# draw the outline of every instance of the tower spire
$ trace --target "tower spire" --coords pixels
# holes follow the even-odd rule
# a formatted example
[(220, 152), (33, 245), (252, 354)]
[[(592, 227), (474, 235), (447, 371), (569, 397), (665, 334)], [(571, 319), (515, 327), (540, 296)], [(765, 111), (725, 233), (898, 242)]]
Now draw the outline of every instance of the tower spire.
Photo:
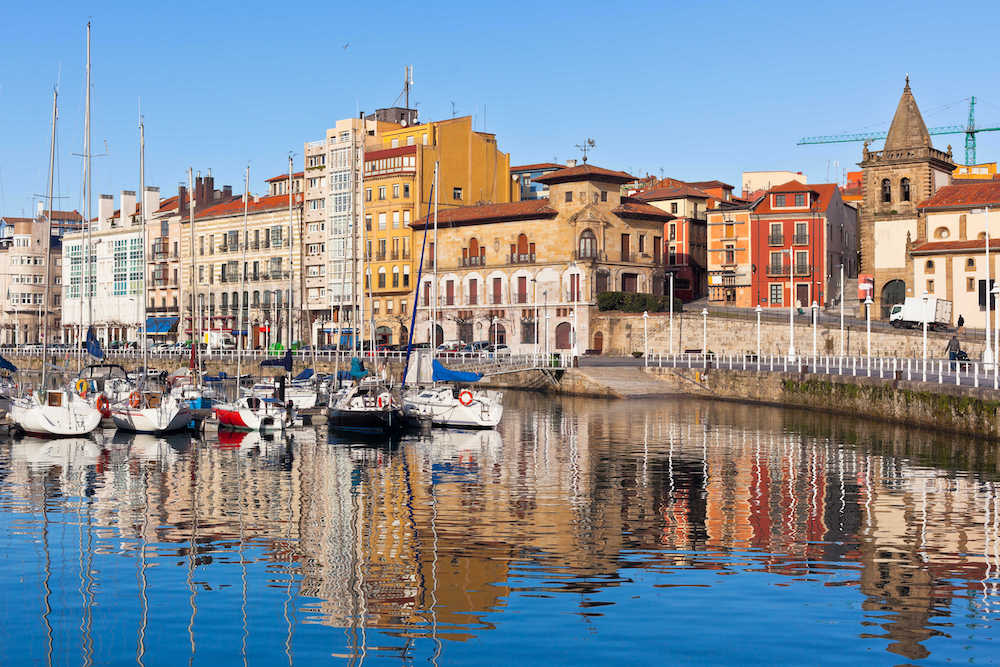
[(908, 73), (905, 80), (905, 85), (884, 145), (885, 150), (896, 150), (923, 147), (932, 147), (931, 139), (910, 87)]

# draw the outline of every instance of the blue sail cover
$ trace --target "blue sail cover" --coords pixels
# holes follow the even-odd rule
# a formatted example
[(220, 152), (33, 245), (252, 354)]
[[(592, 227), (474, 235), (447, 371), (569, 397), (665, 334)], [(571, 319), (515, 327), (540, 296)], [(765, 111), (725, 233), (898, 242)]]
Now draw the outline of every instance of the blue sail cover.
[(261, 367), (281, 367), (290, 373), (292, 369), (292, 359), (291, 352), (289, 349), (283, 358), (272, 358), (264, 360), (260, 364)]
[(0, 370), (6, 370), (12, 372), (17, 372), (17, 367), (5, 358), (0, 355)]
[(293, 378), (293, 381), (298, 381), (307, 380), (313, 377), (314, 373), (313, 369), (309, 368), (306, 368)]
[(368, 375), (368, 371), (364, 369), (362, 361), (355, 356), (351, 361), (350, 375), (352, 379), (359, 380)]
[(451, 370), (447, 368), (436, 359), (434, 359), (432, 365), (432, 380), (435, 382), (445, 382), (470, 383), (479, 381), (482, 377), (481, 373)]

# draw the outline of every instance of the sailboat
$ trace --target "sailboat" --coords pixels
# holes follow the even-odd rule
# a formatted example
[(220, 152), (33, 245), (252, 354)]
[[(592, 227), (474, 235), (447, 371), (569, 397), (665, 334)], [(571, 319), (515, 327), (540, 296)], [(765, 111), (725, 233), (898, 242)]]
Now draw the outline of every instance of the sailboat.
[[(116, 401), (110, 414), (116, 427), (124, 431), (159, 435), (181, 430), (187, 427), (192, 419), (191, 409), (169, 391), (146, 391), (143, 385), (128, 394), (127, 401)], [(140, 213), (143, 254), (147, 246), (146, 221), (147, 217), (144, 177), (144, 124), (140, 115), (139, 129), (140, 133)], [(147, 281), (143, 278), (142, 310), (141, 323), (145, 332), (145, 306), (148, 298)], [(148, 348), (145, 333), (140, 341), (142, 349), (143, 371), (148, 367)], [(144, 385), (146, 380), (145, 371), (140, 381)]]
[[(101, 413), (77, 393), (66, 388), (47, 390), (48, 366), (49, 318), (45, 315), (43, 327), (42, 377), (39, 389), (26, 396), (11, 400), (9, 415), (15, 427), (26, 433), (46, 437), (82, 436), (91, 433), (101, 422)], [(45, 224), (45, 265), (46, 275), (44, 295), (44, 304), (50, 304), (51, 250), (51, 229), (55, 150), (55, 137), (58, 91), (53, 90), (52, 133), (50, 153), (48, 194), (49, 211)], [(89, 104), (89, 23), (88, 25), (88, 108)]]
[[(436, 331), (436, 310), (432, 311), (430, 322), (430, 335), (432, 343), (427, 357), (412, 350), (412, 334), (414, 327), (419, 294), (414, 299), (406, 361), (402, 383), (403, 413), (410, 420), (429, 420), (433, 426), (464, 428), (496, 428), (503, 415), (502, 392), (476, 389), (470, 385), (482, 379), (482, 374), (450, 370), (434, 358)], [(433, 220), (436, 239), (438, 193), (437, 189), (438, 167), (436, 163), (434, 177), (434, 211)], [(422, 283), (423, 253), (427, 238), (427, 224), (425, 226), (417, 284), (418, 293)], [(437, 272), (437, 245), (435, 244), (433, 267), (435, 297), (432, 301), (432, 309), (436, 308)], [(411, 391), (406, 391), (406, 384), (416, 385)], [(415, 355), (415, 362), (411, 367), (410, 358)]]

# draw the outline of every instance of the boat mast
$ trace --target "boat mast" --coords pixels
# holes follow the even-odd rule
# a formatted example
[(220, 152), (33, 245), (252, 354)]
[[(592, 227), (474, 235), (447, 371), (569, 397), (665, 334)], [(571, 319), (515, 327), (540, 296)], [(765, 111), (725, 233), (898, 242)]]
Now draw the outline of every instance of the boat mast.
[[(246, 170), (244, 194), (243, 237), (242, 269), (243, 277), (243, 283), (242, 288), (246, 286), (248, 278), (246, 256), (248, 233), (247, 229), (248, 223), (248, 216), (250, 167), (248, 163)], [(236, 393), (235, 400), (239, 400), (240, 381), (241, 373), (241, 347), (243, 327), (243, 307), (238, 308), (237, 333), (236, 362)], [(246, 306), (245, 302), (242, 306)]]
[[(92, 167), (91, 162), (91, 132), (90, 123), (91, 101), (91, 24), (88, 20), (86, 35), (86, 55), (85, 118), (84, 153), (84, 179), (86, 228), (84, 260), (87, 265), (84, 274), (86, 281), (85, 286), (87, 301), (87, 332), (93, 324), (93, 318), (91, 288), (94, 282), (91, 253), (92, 249), (91, 229), (92, 225), (91, 194)], [(83, 365), (83, 352), (81, 347), (80, 352), (80, 364), (81, 370)]]
[(144, 124), (140, 109), (139, 122), (140, 144), (140, 212), (142, 247), (143, 283), (142, 305), (140, 311), (140, 323), (142, 335), (139, 341), (142, 346), (142, 362), (143, 374), (142, 383), (145, 383), (146, 372), (148, 368), (148, 340), (146, 303), (148, 296), (148, 288), (146, 274), (146, 264), (147, 230), (146, 222), (147, 214), (145, 203), (144, 158)]
[(432, 258), (432, 273), (433, 295), (431, 311), (431, 355), (432, 363), (434, 358), (437, 344), (436, 337), (439, 290), (438, 279), (437, 263), (439, 251), (438, 240), (438, 164), (436, 161), (433, 187), (434, 191), (434, 214), (433, 218), (434, 232), (434, 250)]
[(52, 274), (51, 255), (51, 227), (54, 178), (55, 143), (55, 133), (57, 117), (57, 104), (58, 90), (53, 88), (53, 102), (51, 128), (48, 192), (48, 212), (45, 225), (45, 269), (46, 273), (43, 306), (43, 345), (41, 391), (45, 391), (47, 378), (48, 356), (49, 320), (48, 311), (50, 299), (50, 287)]
[[(189, 188), (188, 201), (190, 233), (191, 273), (190, 277), (191, 299), (191, 327), (192, 343), (191, 370), (197, 370), (194, 363), (200, 342), (200, 336), (196, 336), (195, 314), (197, 305), (197, 295), (195, 277), (194, 211), (196, 202), (193, 181), (193, 169), (189, 166)], [(195, 379), (196, 386), (200, 386), (200, 372)], [(197, 326), (200, 330), (200, 318)]]
[[(370, 280), (367, 273), (368, 269), (367, 224), (364, 218), (364, 210), (363, 197), (358, 203), (361, 238), (361, 290), (359, 302), (359, 312), (357, 324), (358, 331), (356, 336), (359, 350), (363, 355), (364, 349), (364, 332), (367, 325), (365, 321), (366, 311), (365, 305), (366, 295), (370, 287)], [(364, 167), (364, 147), (362, 143), (358, 157), (363, 174)], [(364, 288), (367, 282), (368, 289)]]
[(289, 279), (289, 287), (287, 303), (287, 336), (286, 349), (290, 351), (292, 344), (292, 320), (294, 287), (293, 286), (293, 197), (292, 189), (293, 177), (293, 157), (290, 151), (288, 159), (288, 165), (289, 169), (288, 178), (288, 198), (289, 230), (288, 241), (289, 255), (288, 253), (289, 263), (288, 271)]

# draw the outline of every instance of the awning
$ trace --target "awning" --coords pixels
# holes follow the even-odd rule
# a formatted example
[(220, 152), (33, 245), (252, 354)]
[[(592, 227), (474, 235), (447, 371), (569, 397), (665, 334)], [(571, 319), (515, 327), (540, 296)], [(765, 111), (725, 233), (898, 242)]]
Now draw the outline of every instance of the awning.
[(146, 334), (166, 334), (176, 332), (179, 317), (148, 317), (146, 324)]
[(240, 335), (245, 336), (249, 335), (248, 334), (246, 330), (231, 330), (231, 335), (236, 336)]

